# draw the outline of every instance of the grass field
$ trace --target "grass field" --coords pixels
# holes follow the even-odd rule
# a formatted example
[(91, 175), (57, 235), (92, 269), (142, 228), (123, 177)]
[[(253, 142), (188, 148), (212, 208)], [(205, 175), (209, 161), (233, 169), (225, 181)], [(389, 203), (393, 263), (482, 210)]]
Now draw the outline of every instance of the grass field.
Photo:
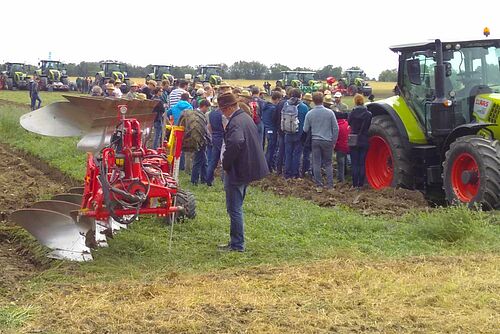
[[(190, 186), (186, 175), (181, 174), (182, 186), (194, 192), (198, 203), (198, 217), (192, 221), (176, 226), (172, 251), (168, 252), (168, 232), (158, 219), (144, 218), (109, 242), (111, 247), (94, 252), (95, 261), (79, 264), (52, 261), (28, 280), (23, 281), (19, 291), (0, 291), (0, 333), (284, 333), (432, 333), (493, 333), (497, 330), (500, 263), (500, 226), (497, 214), (470, 211), (462, 207), (410, 212), (403, 216), (366, 216), (343, 207), (325, 208), (304, 200), (279, 196), (250, 187), (245, 204), (245, 214), (248, 252), (239, 254), (217, 252), (214, 245), (227, 241), (229, 223), (225, 210), (222, 186), (218, 181), (213, 188)], [(17, 118), (27, 111), (27, 92), (0, 92), (0, 142), (32, 154), (76, 179), (82, 179), (84, 172), (84, 154), (75, 150), (76, 138), (49, 138), (29, 133), (19, 127)], [(8, 229), (39, 258), (44, 251), (30, 248), (25, 232)], [(44, 103), (62, 99), (61, 93), (42, 93)], [(387, 94), (393, 86), (378, 88)]]

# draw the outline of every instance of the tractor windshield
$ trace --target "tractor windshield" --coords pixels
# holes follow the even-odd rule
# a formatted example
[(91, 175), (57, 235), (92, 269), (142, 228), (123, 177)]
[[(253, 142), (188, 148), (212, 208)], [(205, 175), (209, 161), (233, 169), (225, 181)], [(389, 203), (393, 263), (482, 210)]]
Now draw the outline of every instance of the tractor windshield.
[(113, 63), (109, 63), (108, 65), (107, 63), (107, 71), (110, 72), (122, 72), (120, 66), (120, 64)]
[(45, 64), (45, 68), (48, 69), (58, 69), (58, 62), (47, 61)]
[(309, 81), (314, 80), (314, 73), (304, 73), (303, 75), (302, 73), (303, 79), (301, 80), (302, 82), (307, 84)]
[(157, 75), (160, 77), (164, 75), (162, 74), (170, 74), (170, 67), (168, 66), (159, 66), (157, 69)]
[(294, 72), (289, 72), (291, 73), (285, 73), (284, 75), (284, 79), (289, 82), (290, 81), (294, 80), (298, 80), (298, 73)]
[(215, 68), (209, 67), (205, 69), (205, 73), (207, 76), (208, 77), (212, 75), (216, 75), (219, 76), (220, 74), (219, 75), (220, 70), (217, 68)]
[(500, 85), (500, 71), (499, 66), (500, 48), (492, 46), (490, 47), (482, 47), (464, 48), (453, 52), (452, 58), (449, 62), (451, 71), (450, 82), (450, 87), (445, 88), (456, 91), (458, 95), (462, 95), (469, 96), (470, 90), (475, 86), (487, 86), (496, 91), (497, 91)]
[(12, 64), (10, 70), (14, 72), (23, 72), (23, 65), (19, 64)]

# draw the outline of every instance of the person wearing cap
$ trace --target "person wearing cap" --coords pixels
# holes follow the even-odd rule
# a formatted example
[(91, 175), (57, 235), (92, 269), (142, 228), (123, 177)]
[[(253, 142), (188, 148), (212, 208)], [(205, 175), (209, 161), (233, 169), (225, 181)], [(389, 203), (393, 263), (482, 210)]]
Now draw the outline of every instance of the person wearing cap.
[(134, 82), (132, 82), (130, 88), (129, 92), (125, 95), (125, 98), (131, 100), (135, 99), (137, 96), (138, 85)]
[(308, 110), (312, 109), (313, 104), (312, 103), (312, 97), (311, 93), (304, 93), (302, 99), (303, 103), (310, 109)]
[(323, 105), (324, 94), (320, 92), (314, 92), (312, 95), (314, 106), (307, 114), (305, 118), (304, 129), (305, 132), (310, 132), (312, 140), (311, 146), (312, 150), (313, 175), (317, 188), (317, 192), (322, 192), (323, 182), (321, 172), (321, 167), (324, 166), (326, 171), (327, 181), (326, 187), (330, 189), (333, 188), (333, 167), (332, 163), (333, 149), (338, 137), (338, 124), (334, 113)]
[(221, 82), (220, 86), (219, 84), (218, 93), (220, 95), (228, 92), (232, 92), (232, 86), (227, 83), (228, 82)]
[(226, 251), (237, 251), (241, 252), (245, 250), (243, 208), (243, 204), (245, 197), (248, 184), (253, 181), (259, 180), (266, 176), (269, 172), (267, 165), (255, 125), (253, 119), (238, 107), (238, 101), (236, 96), (231, 93), (226, 93), (218, 96), (218, 101), (219, 107), (224, 116), (229, 120), (225, 130), (225, 151), (223, 157), (223, 168), (225, 172), (224, 183), (224, 187), (226, 195), (226, 206), (230, 219), (230, 240), (228, 244), (220, 245), (219, 248)]
[(242, 90), (242, 91), (238, 93), (238, 89), (234, 89), (233, 92), (234, 93), (239, 97), (238, 100), (239, 108), (246, 112), (249, 116), (253, 118), (253, 114), (252, 110), (250, 106), (251, 98), (252, 98), (251, 93), (247, 90)]
[(192, 105), (194, 109), (197, 109), (199, 106), (200, 101), (206, 99), (205, 94), (205, 90), (202, 88), (198, 88), (195, 93), (195, 95), (191, 102)]
[(105, 88), (105, 96), (108, 97), (114, 97), (114, 90), (115, 88), (113, 83), (107, 83)]
[(334, 110), (336, 112), (348, 112), (348, 108), (347, 104), (346, 104), (341, 101), (342, 95), (343, 94), (339, 91), (337, 91), (333, 96), (334, 100), (332, 106), (332, 110)]
[(208, 117), (208, 129), (212, 139), (211, 145), (212, 144), (210, 153), (208, 157), (208, 164), (206, 180), (208, 186), (212, 186), (214, 179), (214, 174), (220, 160), (222, 150), (224, 135), (223, 116), (221, 111), (218, 107), (218, 101), (216, 97), (212, 101), (212, 111), (209, 112)]
[(122, 90), (121, 92), (121, 88), (122, 82), (120, 80), (116, 80), (114, 84), (114, 96), (117, 98), (122, 98), (123, 94)]

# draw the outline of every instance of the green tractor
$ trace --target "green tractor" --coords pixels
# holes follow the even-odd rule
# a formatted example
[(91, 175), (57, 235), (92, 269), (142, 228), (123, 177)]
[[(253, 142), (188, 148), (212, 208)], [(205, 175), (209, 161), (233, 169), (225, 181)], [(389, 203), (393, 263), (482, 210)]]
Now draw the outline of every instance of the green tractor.
[(24, 63), (13, 63), (7, 62), (9, 63), (5, 63), (5, 70), (0, 73), (1, 80), (3, 83), (4, 89), (13, 90), (24, 90), (28, 89), (29, 78), (27, 74), (27, 70)]
[(339, 80), (339, 88), (343, 94), (349, 96), (353, 96), (358, 93), (363, 95), (368, 96), (372, 95), (372, 88), (365, 79), (366, 75), (364, 71), (355, 69), (350, 69), (345, 71), (346, 77)]
[(55, 91), (53, 90), (62, 91), (67, 91), (70, 89), (68, 75), (67, 77), (65, 65), (59, 61), (49, 60), (41, 60), (38, 64), (39, 67), (35, 71), (34, 75), (40, 78), (39, 90)]
[(172, 65), (152, 65), (152, 70), (153, 72), (147, 75), (145, 79), (146, 84), (149, 80), (154, 80), (159, 84), (164, 80), (168, 80), (172, 86), (173, 82), (174, 84), (174, 77), (171, 73), (172, 67)]
[(370, 185), (376, 189), (392, 186), (421, 190), (428, 198), (441, 200), (446, 199), (448, 203), (464, 203), (470, 206), (479, 206), (487, 210), (500, 209), (500, 39), (446, 42), (436, 41), (390, 47), (391, 50), (399, 54), (398, 82), (395, 90), (396, 96), (366, 105), (373, 115), (369, 136), (369, 148), (366, 159), (366, 177)]
[(299, 71), (282, 71), (282, 79), (276, 81), (276, 87), (281, 87), (279, 88), (287, 89), (288, 87), (292, 87), (297, 88), (301, 86), (301, 82), (299, 78)]
[(127, 73), (128, 69), (126, 64), (115, 61), (108, 60), (106, 61), (100, 61), (100, 71), (96, 73), (94, 81), (95, 85), (104, 86), (111, 78), (115, 81), (121, 81), (122, 84), (120, 88), (123, 93), (129, 92), (131, 83)]
[(316, 72), (312, 71), (282, 71), (282, 79), (276, 82), (276, 86), (285, 89), (289, 87), (298, 88), (304, 93), (309, 93), (323, 89), (327, 89), (328, 86), (320, 81), (314, 79)]
[(194, 80), (194, 82), (200, 82), (204, 83), (208, 82), (209, 83), (213, 86), (220, 85), (222, 81), (221, 72), (222, 71), (221, 66), (217, 65), (204, 65), (198, 67), (197, 70)]

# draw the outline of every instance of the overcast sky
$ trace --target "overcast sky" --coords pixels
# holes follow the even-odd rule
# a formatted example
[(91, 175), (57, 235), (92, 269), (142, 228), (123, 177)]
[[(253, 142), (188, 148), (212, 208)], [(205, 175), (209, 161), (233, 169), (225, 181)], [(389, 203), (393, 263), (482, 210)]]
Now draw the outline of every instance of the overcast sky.
[(396, 67), (397, 57), (387, 48), (391, 45), (433, 39), (481, 39), (484, 26), (488, 26), (492, 33), (490, 38), (500, 38), (500, 0), (466, 1), (442, 1), (436, 0), (402, 1), (383, 0), (375, 1), (338, 1), (333, 0), (289, 1), (255, 0), (246, 1), (212, 0), (164, 1), (106, 1), (102, 0), (62, 1), (9, 1), (1, 2), (2, 29), (0, 33), (0, 62), (17, 61), (35, 64), (51, 52), (52, 58), (66, 62), (94, 61), (112, 59), (143, 66), (150, 64), (196, 65), (206, 63), (225, 63), (229, 65), (238, 60), (262, 62), (268, 66), (277, 62), (293, 68), (298, 66), (318, 69), (329, 64), (342, 67), (361, 66), (370, 77), (377, 77), (382, 70)]

